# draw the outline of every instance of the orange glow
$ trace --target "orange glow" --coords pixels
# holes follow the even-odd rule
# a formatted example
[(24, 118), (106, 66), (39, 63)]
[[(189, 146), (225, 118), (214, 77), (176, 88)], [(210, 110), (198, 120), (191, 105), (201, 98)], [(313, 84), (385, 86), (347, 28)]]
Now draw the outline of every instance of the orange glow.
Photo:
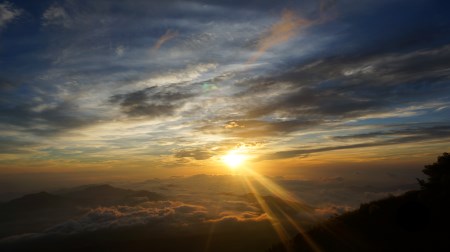
[(235, 169), (242, 165), (245, 161), (247, 158), (248, 157), (240, 153), (236, 150), (233, 150), (229, 152), (224, 156), (222, 157), (222, 161), (231, 169)]
[(279, 44), (286, 42), (297, 34), (300, 27), (308, 26), (313, 22), (299, 17), (293, 12), (288, 10), (283, 11), (283, 12), (280, 20), (272, 26), (268, 34), (261, 38), (258, 45), (257, 51), (248, 61), (249, 64), (255, 61), (264, 53), (271, 48)]

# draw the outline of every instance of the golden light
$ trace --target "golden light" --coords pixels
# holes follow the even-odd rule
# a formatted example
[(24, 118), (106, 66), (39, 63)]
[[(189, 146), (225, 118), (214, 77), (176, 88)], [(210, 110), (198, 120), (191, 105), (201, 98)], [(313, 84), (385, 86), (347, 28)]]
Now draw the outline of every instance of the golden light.
[(239, 167), (247, 158), (246, 156), (235, 151), (230, 151), (230, 152), (222, 157), (222, 161), (232, 169), (235, 169)]

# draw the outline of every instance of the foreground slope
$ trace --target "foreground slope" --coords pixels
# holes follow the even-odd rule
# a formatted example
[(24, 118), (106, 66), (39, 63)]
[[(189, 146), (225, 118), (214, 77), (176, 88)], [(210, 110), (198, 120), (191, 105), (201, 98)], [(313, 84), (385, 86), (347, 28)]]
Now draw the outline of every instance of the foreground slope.
[(278, 244), (269, 249), (270, 252), (285, 251), (319, 251), (313, 249), (311, 245), (311, 239), (321, 251), (450, 251), (450, 158), (449, 153), (444, 153), (435, 164), (425, 166), (424, 173), (429, 176), (428, 180), (418, 180), (423, 189), (419, 191), (411, 191), (401, 196), (388, 198), (362, 205), (359, 209), (330, 219), (311, 229), (305, 234), (299, 234), (292, 239), (289, 244)]

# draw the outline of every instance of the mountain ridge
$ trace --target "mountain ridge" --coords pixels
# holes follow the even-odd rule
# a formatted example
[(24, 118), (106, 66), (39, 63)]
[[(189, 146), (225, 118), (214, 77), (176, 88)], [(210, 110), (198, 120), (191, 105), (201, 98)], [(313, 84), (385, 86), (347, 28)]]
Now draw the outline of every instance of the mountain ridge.
[(75, 218), (83, 215), (90, 209), (98, 207), (120, 205), (134, 205), (146, 201), (154, 201), (163, 200), (166, 198), (158, 193), (142, 190), (137, 191), (119, 188), (106, 184), (100, 185), (93, 185), (57, 194), (44, 191), (36, 193), (27, 194), (4, 203), (0, 203), (0, 238), (26, 232), (36, 232), (52, 226), (68, 219)]

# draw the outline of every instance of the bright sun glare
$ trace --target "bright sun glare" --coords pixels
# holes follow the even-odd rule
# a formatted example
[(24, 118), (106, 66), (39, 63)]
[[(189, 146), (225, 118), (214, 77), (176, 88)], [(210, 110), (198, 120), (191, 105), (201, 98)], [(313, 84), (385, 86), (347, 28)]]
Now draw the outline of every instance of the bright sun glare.
[(237, 153), (234, 151), (230, 151), (229, 153), (222, 157), (222, 161), (226, 164), (232, 169), (236, 169), (237, 168), (246, 160), (246, 156), (242, 154)]

